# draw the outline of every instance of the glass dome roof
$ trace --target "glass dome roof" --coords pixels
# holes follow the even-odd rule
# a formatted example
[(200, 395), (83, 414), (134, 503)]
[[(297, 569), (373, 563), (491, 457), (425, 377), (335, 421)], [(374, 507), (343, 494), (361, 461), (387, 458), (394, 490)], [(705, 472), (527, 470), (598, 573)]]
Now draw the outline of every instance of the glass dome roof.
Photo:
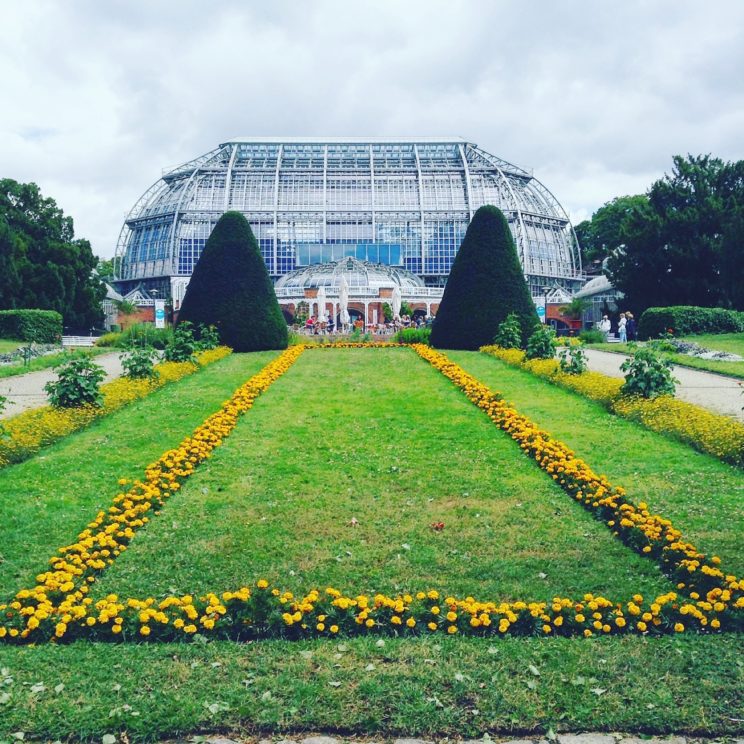
[(362, 262), (400, 267), (423, 279), (426, 285), (443, 287), (472, 215), (481, 206), (492, 203), (504, 212), (514, 237), (522, 267), (535, 297), (546, 284), (571, 288), (583, 282), (577, 242), (567, 214), (549, 190), (529, 172), (498, 157), (461, 138), (250, 138), (231, 139), (206, 154), (168, 171), (139, 198), (126, 219), (117, 245), (118, 288), (125, 293), (142, 281), (172, 286), (177, 277), (189, 278), (217, 219), (228, 210), (240, 211), (251, 224), (269, 273), (275, 280), (308, 264), (333, 262), (350, 255)]
[(308, 266), (288, 273), (278, 279), (274, 288), (278, 290), (318, 288), (322, 286), (326, 288), (340, 288), (341, 276), (345, 277), (350, 291), (362, 289), (378, 290), (382, 288), (393, 288), (397, 285), (405, 294), (406, 290), (425, 286), (423, 280), (409, 271), (396, 267), (359, 261), (351, 256), (340, 261)]

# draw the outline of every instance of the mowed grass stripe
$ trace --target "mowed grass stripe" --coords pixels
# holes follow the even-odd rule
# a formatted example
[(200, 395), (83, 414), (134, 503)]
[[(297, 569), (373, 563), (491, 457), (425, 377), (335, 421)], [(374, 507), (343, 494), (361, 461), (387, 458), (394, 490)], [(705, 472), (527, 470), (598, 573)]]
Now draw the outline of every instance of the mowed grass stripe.
[(597, 472), (607, 475), (613, 484), (624, 486), (633, 502), (646, 501), (654, 511), (669, 519), (702, 551), (721, 556), (724, 569), (739, 576), (744, 575), (744, 516), (740, 507), (744, 496), (744, 476), (740, 470), (611, 414), (597, 404), (489, 356), (475, 352), (449, 351), (447, 356), (493, 389), (502, 393), (516, 408), (554, 436), (567, 444)]
[(120, 488), (116, 482), (120, 477), (135, 478), (143, 476), (145, 467), (166, 450), (175, 446), (229, 397), (236, 388), (276, 356), (278, 352), (264, 352), (255, 354), (232, 355), (176, 383), (167, 386), (49, 447), (31, 460), (0, 470), (0, 598), (7, 597), (22, 586), (29, 585), (35, 575), (47, 567), (47, 560), (61, 546), (71, 543), (100, 510), (107, 508)]
[(545, 731), (620, 731), (684, 735), (740, 735), (744, 696), (740, 641), (732, 636), (575, 639), (503, 639), (447, 638), (387, 639), (382, 647), (372, 638), (289, 642), (280, 640), (251, 644), (214, 641), (207, 644), (139, 644), (77, 643), (36, 647), (0, 647), (0, 664), (13, 676), (12, 701), (0, 717), (0, 736), (8, 740), (17, 730), (44, 740), (101, 741), (103, 735), (125, 729), (133, 742), (181, 739), (195, 732), (235, 732), (234, 738), (274, 733), (277, 738), (306, 731), (332, 731), (376, 739), (400, 736), (476, 738), (489, 731), (492, 736), (544, 735)]
[[(670, 587), (652, 563), (633, 554), (563, 492), (449, 382), (407, 349), (307, 351), (255, 406), (227, 441), (94, 586), (94, 595), (143, 596), (226, 590), (263, 578), (295, 592), (332, 585), (345, 592), (398, 592), (429, 588), (486, 599), (543, 599), (557, 594), (579, 596), (588, 590), (619, 598), (668, 591)], [(445, 522), (444, 531), (432, 531), (431, 522)]]

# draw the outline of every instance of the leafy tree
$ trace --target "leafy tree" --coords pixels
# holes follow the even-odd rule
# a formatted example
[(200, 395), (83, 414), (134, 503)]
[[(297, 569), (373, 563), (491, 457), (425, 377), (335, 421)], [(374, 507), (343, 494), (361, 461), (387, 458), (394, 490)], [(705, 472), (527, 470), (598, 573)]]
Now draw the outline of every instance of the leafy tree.
[(115, 259), (99, 259), (96, 268), (97, 273), (101, 280), (110, 283), (114, 278), (116, 273), (115, 270)]
[(654, 183), (649, 191), (647, 206), (632, 211), (621, 225), (622, 246), (610, 255), (607, 266), (610, 279), (625, 295), (626, 305), (639, 312), (651, 306), (690, 305), (708, 307), (744, 308), (744, 292), (740, 278), (744, 257), (743, 217), (744, 203), (744, 160), (730, 163), (708, 156), (676, 156), (672, 173)]
[(432, 329), (431, 342), (434, 347), (473, 350), (492, 342), (500, 324), (512, 312), (519, 318), (523, 343), (539, 322), (534, 303), (530, 295), (507, 220), (498, 208), (488, 205), (478, 209), (469, 226), (461, 246), (455, 258), (439, 309)]
[(584, 261), (602, 260), (625, 243), (624, 228), (627, 220), (638, 210), (642, 210), (648, 205), (648, 197), (643, 195), (617, 197), (606, 203), (593, 214), (591, 219), (580, 223), (575, 228)]
[(574, 297), (568, 304), (559, 308), (562, 314), (570, 318), (577, 319), (581, 318), (583, 314), (590, 306), (590, 302), (584, 298)]
[(54, 310), (61, 313), (67, 326), (88, 327), (102, 321), (101, 302), (105, 295), (105, 286), (91, 273), (98, 263), (87, 240), (74, 238), (73, 219), (65, 215), (52, 198), (43, 197), (36, 183), (23, 184), (10, 179), (1, 179), (0, 184), (0, 308), (33, 308)]
[(286, 348), (288, 344), (287, 326), (278, 304), (271, 281), (250, 226), (243, 215), (237, 212), (226, 212), (220, 219), (213, 230), (193, 273), (179, 313), (179, 324), (183, 321), (216, 326), (223, 343), (240, 352)]

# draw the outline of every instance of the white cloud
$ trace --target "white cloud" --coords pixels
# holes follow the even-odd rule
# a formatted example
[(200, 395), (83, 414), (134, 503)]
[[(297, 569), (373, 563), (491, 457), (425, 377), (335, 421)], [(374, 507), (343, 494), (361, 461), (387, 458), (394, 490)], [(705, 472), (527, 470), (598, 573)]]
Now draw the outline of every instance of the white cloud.
[(467, 137), (494, 154), (534, 171), (578, 221), (616, 195), (641, 192), (671, 167), (672, 154), (709, 152), (727, 159), (740, 159), (744, 112), (744, 92), (739, 71), (744, 68), (744, 3), (734, 0), (702, 5), (688, 0), (614, 3), (572, 0), (536, 3), (473, 1), (448, 2), (379, 0), (295, 2), (120, 2), (29, 0), (22, 5), (5, 4), (0, 32), (0, 176), (36, 182), (75, 219), (77, 233), (90, 239), (99, 255), (112, 255), (125, 212), (165, 168), (193, 158), (235, 135), (412, 135), (453, 134)]

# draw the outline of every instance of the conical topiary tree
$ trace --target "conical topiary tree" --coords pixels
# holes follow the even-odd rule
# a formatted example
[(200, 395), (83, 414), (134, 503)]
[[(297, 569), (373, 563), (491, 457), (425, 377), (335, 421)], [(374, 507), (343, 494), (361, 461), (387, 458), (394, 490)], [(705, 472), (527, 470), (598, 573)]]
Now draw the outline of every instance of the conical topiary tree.
[(477, 210), (470, 224), (453, 264), (432, 329), (431, 344), (439, 348), (476, 350), (481, 346), (493, 343), (500, 323), (512, 312), (519, 318), (523, 344), (539, 322), (535, 306), (530, 294), (506, 218), (498, 208), (488, 205)]
[(225, 213), (216, 224), (194, 270), (178, 316), (178, 322), (191, 321), (196, 327), (200, 324), (213, 325), (217, 328), (222, 342), (239, 352), (286, 348), (288, 344), (287, 326), (278, 304), (273, 287), (255, 238), (249, 224), (242, 214), (233, 211)]

